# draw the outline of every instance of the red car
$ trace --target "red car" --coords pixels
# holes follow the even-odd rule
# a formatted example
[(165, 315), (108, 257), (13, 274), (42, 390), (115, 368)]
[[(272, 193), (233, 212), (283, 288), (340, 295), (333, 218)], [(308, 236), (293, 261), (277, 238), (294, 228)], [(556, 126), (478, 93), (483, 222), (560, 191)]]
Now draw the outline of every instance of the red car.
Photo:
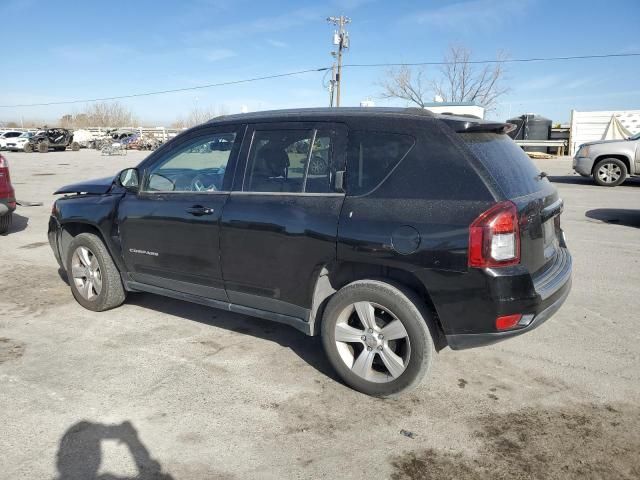
[(10, 227), (12, 222), (12, 214), (16, 207), (15, 192), (11, 182), (8, 161), (4, 156), (0, 155), (0, 234), (6, 233)]

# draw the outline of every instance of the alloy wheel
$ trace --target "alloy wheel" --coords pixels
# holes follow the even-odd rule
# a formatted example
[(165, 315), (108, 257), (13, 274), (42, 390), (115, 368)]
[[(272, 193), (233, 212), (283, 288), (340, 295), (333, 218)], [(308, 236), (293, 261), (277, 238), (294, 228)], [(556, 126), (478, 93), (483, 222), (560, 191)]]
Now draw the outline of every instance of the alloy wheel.
[(99, 264), (95, 255), (87, 247), (81, 246), (74, 251), (71, 262), (71, 266), (72, 270), (71, 274), (75, 285), (81, 296), (87, 300), (92, 300), (99, 295), (102, 289), (102, 276)]
[(406, 370), (411, 354), (409, 336), (402, 322), (390, 311), (384, 307), (374, 303), (364, 301), (351, 304), (340, 313), (335, 326), (335, 343), (341, 358), (349, 369), (364, 380), (379, 383), (389, 382), (395, 380)]
[(603, 183), (610, 184), (614, 183), (619, 180), (620, 176), (622, 175), (622, 171), (619, 165), (617, 165), (614, 163), (605, 163), (599, 167), (597, 173), (598, 177)]

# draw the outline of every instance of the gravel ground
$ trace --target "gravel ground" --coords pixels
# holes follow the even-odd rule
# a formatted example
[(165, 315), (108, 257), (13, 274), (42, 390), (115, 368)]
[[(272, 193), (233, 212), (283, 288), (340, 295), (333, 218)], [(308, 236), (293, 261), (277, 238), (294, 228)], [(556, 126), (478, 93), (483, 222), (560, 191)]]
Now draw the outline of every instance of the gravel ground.
[(540, 161), (567, 202), (562, 221), (574, 259), (574, 285), (567, 303), (552, 320), (531, 333), (494, 346), (459, 352), (445, 349), (438, 355), (429, 381), (396, 401), (373, 399), (354, 392), (337, 381), (323, 355), (319, 339), (307, 337), (286, 326), (146, 294), (131, 295), (120, 309), (98, 314), (83, 309), (73, 299), (48, 246), (46, 233), (53, 189), (63, 184), (106, 175), (138, 163), (146, 154), (132, 151), (127, 157), (103, 157), (93, 151), (38, 154), (7, 153), (19, 201), (43, 202), (43, 206), (19, 207), (11, 232), (0, 240), (0, 478), (82, 478), (319, 478), (466, 479), (489, 478), (640, 478), (640, 338), (637, 309), (640, 280), (640, 180), (610, 190), (571, 174), (570, 158)]

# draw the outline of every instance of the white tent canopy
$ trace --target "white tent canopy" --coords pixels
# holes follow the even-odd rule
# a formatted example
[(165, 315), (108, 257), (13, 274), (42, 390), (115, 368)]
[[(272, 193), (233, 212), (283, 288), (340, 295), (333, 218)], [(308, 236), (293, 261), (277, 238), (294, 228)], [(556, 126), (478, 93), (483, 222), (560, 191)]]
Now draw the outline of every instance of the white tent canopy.
[(612, 115), (609, 123), (602, 137), (602, 140), (621, 140), (629, 138), (632, 134), (621, 123), (615, 115)]

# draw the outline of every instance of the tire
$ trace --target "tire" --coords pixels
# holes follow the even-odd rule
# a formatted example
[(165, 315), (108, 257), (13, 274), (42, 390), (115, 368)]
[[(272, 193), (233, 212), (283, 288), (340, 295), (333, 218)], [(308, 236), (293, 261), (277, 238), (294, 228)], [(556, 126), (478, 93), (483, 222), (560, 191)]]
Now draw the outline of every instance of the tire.
[(71, 150), (74, 151), (79, 151), (80, 149), (80, 144), (77, 142), (72, 142), (71, 145)]
[(616, 158), (606, 158), (596, 163), (593, 169), (593, 178), (596, 184), (600, 186), (613, 187), (620, 185), (625, 181), (628, 173), (624, 162)]
[[(96, 235), (89, 233), (83, 233), (74, 237), (69, 246), (65, 267), (74, 299), (84, 307), (93, 311), (104, 311), (120, 306), (124, 301), (126, 297), (119, 272), (102, 240)], [(82, 288), (91, 280), (91, 284), (86, 289)], [(81, 251), (88, 251), (89, 255), (83, 256)], [(96, 280), (100, 281), (100, 289)], [(94, 267), (98, 268), (97, 274)], [(84, 280), (80, 277), (84, 276)]]
[(33, 145), (30, 143), (25, 143), (23, 149), (25, 153), (29, 153), (33, 152)]
[(0, 234), (4, 234), (7, 233), (10, 228), (12, 224), (12, 219), (13, 215), (12, 212), (5, 215), (1, 216), (0, 217)]
[[(430, 369), (435, 350), (433, 339), (426, 322), (432, 320), (427, 308), (415, 293), (401, 286), (377, 280), (360, 280), (349, 284), (338, 291), (329, 301), (322, 318), (321, 333), (324, 350), (332, 366), (345, 383), (356, 390), (371, 396), (384, 397), (396, 396), (417, 386)], [(374, 328), (368, 329), (366, 324), (369, 320), (362, 321), (367, 311), (373, 314)], [(405, 330), (400, 334), (398, 327), (392, 330), (384, 328), (397, 320)], [(389, 356), (390, 349), (401, 362), (390, 362), (394, 357)], [(337, 336), (349, 340), (336, 342)], [(396, 373), (387, 367), (389, 361)], [(361, 370), (362, 374), (358, 365), (369, 365)], [(372, 358), (371, 362), (359, 360)], [(388, 338), (379, 337), (383, 332)]]
[(41, 153), (48, 153), (49, 149), (49, 143), (47, 142), (40, 142), (38, 145), (38, 152)]

